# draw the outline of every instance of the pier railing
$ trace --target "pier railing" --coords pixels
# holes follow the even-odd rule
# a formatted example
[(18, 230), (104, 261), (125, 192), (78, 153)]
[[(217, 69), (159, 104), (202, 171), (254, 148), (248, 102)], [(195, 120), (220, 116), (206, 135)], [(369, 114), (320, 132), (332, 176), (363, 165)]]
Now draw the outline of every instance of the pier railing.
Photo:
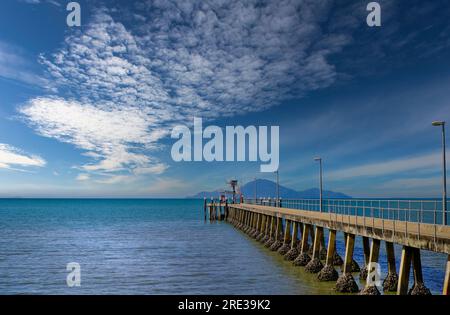
[[(443, 225), (443, 209), (441, 200), (410, 200), (398, 199), (400, 200), (384, 199), (373, 200), (367, 199), (323, 199), (322, 212), (338, 215), (346, 215), (391, 220), (439, 225)], [(281, 199), (279, 200), (267, 198), (259, 198), (257, 199), (245, 199), (243, 203), (302, 210), (320, 212), (320, 199)]]

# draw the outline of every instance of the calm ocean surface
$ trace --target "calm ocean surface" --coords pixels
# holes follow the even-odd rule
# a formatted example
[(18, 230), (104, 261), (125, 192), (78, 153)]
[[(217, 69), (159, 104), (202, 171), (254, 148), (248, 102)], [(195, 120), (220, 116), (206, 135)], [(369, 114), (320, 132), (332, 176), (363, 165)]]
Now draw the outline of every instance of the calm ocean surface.
[[(283, 260), (281, 256), (266, 249), (261, 245), (226, 223), (204, 224), (203, 218), (202, 200), (136, 200), (2, 199), (0, 203), (0, 294), (333, 294), (333, 283), (320, 283), (311, 275)], [(446, 257), (439, 254), (423, 252), (422, 260), (426, 285), (436, 294), (442, 290)], [(81, 287), (69, 288), (66, 284), (66, 264), (77, 261), (81, 266)], [(363, 261), (361, 240), (357, 239), (355, 258), (361, 266)], [(343, 236), (339, 235), (337, 247), (340, 254), (344, 255)], [(386, 271), (384, 248), (381, 249), (382, 272)], [(397, 260), (401, 249), (397, 248)]]

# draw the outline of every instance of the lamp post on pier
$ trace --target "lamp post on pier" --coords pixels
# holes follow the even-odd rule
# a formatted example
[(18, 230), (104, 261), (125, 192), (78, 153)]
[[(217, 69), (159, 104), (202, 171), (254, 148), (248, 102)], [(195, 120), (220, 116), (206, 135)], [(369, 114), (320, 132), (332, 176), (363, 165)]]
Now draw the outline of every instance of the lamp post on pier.
[(314, 160), (319, 162), (320, 172), (320, 212), (323, 212), (323, 181), (322, 176), (323, 178), (322, 162), (322, 158), (320, 157), (315, 157)]
[(432, 122), (433, 126), (442, 128), (442, 152), (443, 174), (443, 192), (442, 201), (443, 219), (442, 224), (445, 225), (447, 224), (447, 202), (446, 175), (446, 150), (445, 129), (445, 121), (436, 121)]

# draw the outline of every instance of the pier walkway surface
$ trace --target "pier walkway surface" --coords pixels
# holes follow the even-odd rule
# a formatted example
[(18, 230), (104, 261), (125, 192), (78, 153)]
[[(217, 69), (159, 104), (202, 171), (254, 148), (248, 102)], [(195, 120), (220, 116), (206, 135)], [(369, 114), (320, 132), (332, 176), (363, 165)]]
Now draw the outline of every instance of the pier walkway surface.
[[(420, 251), (425, 250), (448, 254), (443, 290), (443, 294), (450, 295), (450, 226), (443, 223), (448, 221), (442, 210), (442, 203), (435, 200), (385, 200), (339, 199), (313, 199), (293, 200), (247, 199), (237, 203), (205, 202), (204, 212), (206, 221), (208, 215), (210, 220), (226, 220), (262, 243), (273, 251), (277, 251), (298, 266), (304, 266), (306, 271), (318, 274), (318, 281), (336, 281), (336, 291), (345, 293), (378, 294), (380, 293), (373, 279), (366, 278), (368, 274), (373, 275), (378, 263), (381, 241), (385, 242), (386, 254), (388, 262), (388, 274), (383, 283), (383, 291), (394, 291), (401, 295), (406, 294), (421, 295), (430, 293), (423, 280)], [(362, 237), (365, 260), (365, 265), (361, 270), (361, 277), (367, 280), (365, 288), (360, 291), (352, 275), (354, 271), (359, 269), (353, 257), (356, 236)], [(336, 235), (339, 231), (344, 233), (346, 251), (343, 259), (336, 253)], [(394, 244), (402, 245), (402, 251), (399, 272), (397, 272), (394, 250)], [(411, 268), (413, 273), (414, 284), (409, 289), (409, 281)], [(340, 277), (333, 266), (342, 265), (342, 274)], [(325, 244), (324, 229), (328, 229), (328, 244)]]

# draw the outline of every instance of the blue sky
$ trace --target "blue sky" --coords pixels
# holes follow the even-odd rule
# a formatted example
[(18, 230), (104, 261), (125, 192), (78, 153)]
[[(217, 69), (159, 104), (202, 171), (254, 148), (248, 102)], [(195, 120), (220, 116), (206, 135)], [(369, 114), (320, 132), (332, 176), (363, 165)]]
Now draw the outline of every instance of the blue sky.
[(274, 174), (259, 174), (259, 163), (216, 162), (174, 163), (171, 158), (171, 129), (178, 124), (189, 124), (195, 116), (204, 118), (206, 124), (255, 126), (272, 125), (280, 126), (280, 178), (282, 184), (297, 190), (317, 187), (317, 167), (312, 158), (318, 154), (324, 158), (325, 188), (359, 197), (439, 197), (441, 184), (440, 131), (430, 125), (433, 120), (450, 120), (450, 7), (446, 1), (379, 1), (382, 9), (382, 27), (372, 29), (366, 25), (366, 1), (299, 0), (261, 1), (79, 1), (82, 11), (82, 27), (69, 28), (66, 24), (66, 0), (5, 0), (0, 13), (0, 197), (166, 197), (183, 196), (223, 187), (226, 180), (235, 177), (241, 181), (249, 181), (256, 177), (274, 179)]

